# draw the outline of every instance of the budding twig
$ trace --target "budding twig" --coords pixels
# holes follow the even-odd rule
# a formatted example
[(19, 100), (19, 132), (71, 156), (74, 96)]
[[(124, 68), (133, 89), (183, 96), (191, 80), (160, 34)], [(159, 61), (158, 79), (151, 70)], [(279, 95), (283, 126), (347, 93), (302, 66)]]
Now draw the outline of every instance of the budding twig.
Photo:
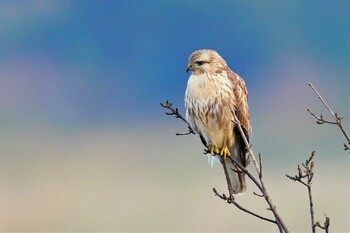
[[(313, 167), (314, 169), (314, 162), (312, 161), (315, 155), (315, 151), (313, 151), (308, 159), (303, 163), (302, 164), (303, 170), (300, 165), (297, 166), (298, 174), (293, 176), (288, 175), (286, 174), (287, 177), (295, 182), (296, 181), (302, 184), (307, 187), (308, 191), (309, 201), (309, 207), (310, 211), (311, 223), (312, 232), (315, 233), (316, 231), (316, 227), (319, 227), (323, 229), (327, 232), (330, 224), (330, 218), (326, 216), (326, 220), (323, 226), (321, 226), (319, 222), (315, 223), (314, 216), (314, 207), (312, 193), (312, 181), (314, 174)], [(306, 179), (306, 183), (304, 180), (302, 179)]]
[(333, 117), (335, 121), (329, 121), (324, 119), (323, 116), (323, 115), (318, 116), (312, 112), (309, 108), (307, 110), (310, 114), (312, 116), (316, 119), (316, 123), (319, 124), (326, 124), (337, 125), (340, 129), (347, 141), (347, 145), (345, 142), (344, 145), (344, 150), (350, 150), (350, 138), (344, 127), (342, 123), (343, 117), (339, 116), (338, 114), (333, 112), (332, 110), (325, 101), (310, 81), (308, 84), (315, 93), (320, 100), (324, 105)]
[(322, 225), (317, 221), (315, 224), (315, 226), (320, 228), (326, 231), (324, 232), (327, 233), (329, 232), (330, 220), (330, 218), (325, 214), (324, 213), (325, 217), (325, 220), (323, 225)]

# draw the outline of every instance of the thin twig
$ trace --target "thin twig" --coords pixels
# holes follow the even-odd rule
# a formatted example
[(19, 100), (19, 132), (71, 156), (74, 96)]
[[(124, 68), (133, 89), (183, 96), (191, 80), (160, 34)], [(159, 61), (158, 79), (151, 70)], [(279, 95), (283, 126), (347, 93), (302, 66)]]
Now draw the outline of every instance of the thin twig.
[[(228, 197), (224, 194), (220, 195), (214, 187), (213, 191), (215, 195), (219, 197), (223, 200), (227, 201), (228, 204), (233, 204), (239, 209), (245, 212), (258, 218), (272, 223), (277, 224), (277, 221), (265, 217), (257, 214), (245, 208), (235, 201), (234, 194), (234, 192), (231, 186), (231, 182), (229, 176), (227, 167), (225, 162), (223, 162), (223, 164), (225, 175), (227, 182), (229, 193), (229, 197)], [(237, 166), (240, 170), (249, 176), (257, 186), (261, 189), (261, 187), (257, 180), (250, 174), (246, 168), (239, 163), (234, 158), (228, 157), (229, 158), (230, 158), (232, 163)]]
[[(229, 159), (232, 164), (233, 164), (240, 169), (240, 171), (244, 173), (248, 176), (250, 180), (252, 180), (254, 184), (258, 187), (258, 188), (263, 194), (263, 188), (259, 181), (240, 163), (234, 158), (230, 156), (225, 159)], [(261, 195), (264, 196), (264, 194)]]
[(318, 97), (328, 110), (335, 119), (336, 121), (337, 119), (337, 117), (336, 119), (335, 114), (327, 104), (322, 97), (315, 88), (311, 82), (310, 82), (307, 84), (311, 87)]
[(330, 124), (338, 125), (337, 124), (337, 122), (335, 122), (324, 120), (323, 115), (318, 116), (312, 112), (308, 107), (307, 110), (310, 114), (311, 115), (316, 119), (316, 123), (320, 125), (325, 123)]
[(223, 200), (227, 201), (228, 204), (234, 204), (238, 209), (242, 210), (242, 211), (254, 216), (263, 220), (276, 224), (276, 221), (272, 219), (268, 218), (265, 217), (257, 214), (243, 207), (235, 201), (235, 200), (234, 196), (230, 197), (228, 197), (224, 194), (219, 194), (217, 190), (214, 187), (213, 190), (214, 194)]
[(259, 178), (262, 177), (262, 173), (263, 169), (262, 164), (262, 158), (260, 153), (258, 154), (259, 158), (259, 165), (260, 169)]
[[(314, 214), (314, 206), (312, 194), (312, 181), (314, 174), (313, 167), (314, 169), (314, 162), (312, 161), (315, 155), (315, 151), (313, 151), (310, 156), (302, 165), (304, 169), (302, 170), (299, 164), (297, 165), (298, 174), (294, 176), (291, 176), (286, 174), (287, 177), (295, 182), (296, 181), (302, 184), (307, 187), (308, 191), (309, 203), (309, 207), (311, 220), (311, 224), (312, 232), (315, 233), (316, 231), (316, 227), (319, 227), (326, 230), (327, 233), (330, 223), (330, 218), (326, 216), (326, 220), (324, 224), (324, 226), (321, 226), (319, 222), (315, 223)], [(306, 178), (306, 182), (302, 180)]]
[(326, 233), (330, 232), (329, 231), (330, 222), (330, 218), (325, 214), (324, 213), (325, 217), (325, 220), (323, 225), (319, 224), (321, 223), (317, 221), (315, 224), (315, 226), (320, 228), (324, 230), (325, 230)]
[(259, 197), (264, 197), (264, 195), (263, 194), (259, 194), (254, 191), (253, 190), (253, 194)]
[(233, 121), (237, 126), (245, 144), (248, 152), (249, 152), (250, 156), (251, 161), (252, 160), (258, 174), (260, 174), (260, 167), (252, 150), (252, 148), (248, 141), (244, 132), (242, 128), (241, 124), (234, 111), (235, 110), (231, 110), (233, 117)]
[(308, 181), (308, 187), (307, 185), (308, 191), (309, 201), (310, 211), (312, 231), (314, 233), (316, 232), (315, 227), (316, 229), (315, 225), (314, 214), (314, 208), (312, 194), (311, 182)]
[(329, 124), (338, 125), (338, 126), (346, 139), (348, 144), (344, 143), (344, 150), (350, 150), (350, 138), (343, 125), (342, 122), (343, 117), (339, 116), (338, 114), (333, 112), (333, 111), (325, 101), (316, 89), (310, 81), (308, 84), (315, 93), (320, 100), (324, 105), (333, 117), (335, 121), (330, 121), (324, 120), (323, 116), (321, 114), (319, 117), (315, 114), (309, 109), (306, 110), (316, 119), (316, 123), (319, 124), (325, 124), (323, 123)]
[(167, 112), (164, 114), (172, 116), (171, 115), (175, 116), (175, 118), (179, 118), (180, 119), (187, 124), (188, 130), (188, 132), (184, 133), (176, 133), (177, 136), (182, 136), (186, 135), (195, 134), (195, 133), (188, 121), (178, 112), (178, 108), (174, 108), (172, 107), (172, 103), (168, 101), (167, 100), (165, 104), (161, 103), (160, 104), (162, 107), (170, 110), (170, 112)]

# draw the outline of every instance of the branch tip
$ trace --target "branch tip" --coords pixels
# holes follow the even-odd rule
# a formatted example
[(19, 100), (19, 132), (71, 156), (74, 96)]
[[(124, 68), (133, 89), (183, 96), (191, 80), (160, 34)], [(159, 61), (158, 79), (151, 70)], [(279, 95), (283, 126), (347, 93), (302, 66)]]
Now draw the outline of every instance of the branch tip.
[[(312, 112), (308, 107), (307, 110), (310, 114), (312, 116), (316, 119), (316, 123), (320, 125), (323, 124), (330, 124), (337, 125), (343, 134), (347, 141), (350, 146), (350, 139), (349, 135), (342, 124), (342, 119), (344, 119), (344, 117), (341, 117), (338, 113), (334, 113), (316, 89), (312, 84), (311, 82), (308, 82), (308, 84), (329, 112), (333, 117), (335, 121), (329, 121), (324, 119), (322, 113), (319, 117)], [(347, 148), (349, 147), (345, 146), (345, 150), (349, 150)]]

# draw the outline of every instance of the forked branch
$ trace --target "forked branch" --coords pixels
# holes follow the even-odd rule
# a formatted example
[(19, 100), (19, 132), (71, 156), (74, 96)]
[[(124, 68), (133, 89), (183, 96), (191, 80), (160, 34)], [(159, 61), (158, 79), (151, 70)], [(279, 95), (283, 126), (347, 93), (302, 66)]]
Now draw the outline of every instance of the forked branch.
[(316, 123), (319, 124), (328, 124), (337, 125), (340, 129), (344, 136), (347, 141), (347, 143), (344, 143), (344, 150), (350, 150), (350, 138), (344, 127), (342, 123), (343, 117), (339, 116), (338, 114), (333, 112), (332, 110), (325, 101), (310, 81), (308, 84), (313, 91), (314, 91), (317, 96), (327, 109), (333, 117), (334, 119), (334, 121), (325, 120), (322, 114), (319, 116), (318, 116), (312, 112), (309, 108), (307, 110), (310, 114), (312, 116), (316, 119)]
[(314, 214), (314, 206), (312, 194), (312, 181), (314, 174), (314, 162), (312, 161), (315, 155), (315, 151), (313, 151), (308, 159), (300, 166), (298, 163), (297, 168), (298, 172), (297, 174), (293, 176), (289, 175), (286, 174), (287, 177), (295, 182), (296, 181), (302, 184), (307, 187), (308, 191), (309, 201), (309, 207), (310, 211), (311, 223), (312, 232), (315, 233), (316, 231), (316, 227), (318, 227), (325, 230), (326, 233), (328, 233), (330, 222), (330, 218), (325, 215), (326, 219), (323, 226), (318, 222), (315, 223)]
[(323, 225), (321, 225), (318, 221), (315, 223), (316, 227), (318, 227), (326, 231), (324, 232), (327, 233), (329, 232), (330, 220), (330, 218), (325, 214), (324, 213), (325, 217), (325, 220)]
[(188, 132), (184, 133), (176, 133), (177, 136), (182, 136), (186, 135), (195, 134), (195, 133), (191, 127), (188, 121), (178, 112), (178, 108), (174, 108), (172, 107), (172, 103), (168, 101), (167, 100), (165, 104), (161, 103), (159, 104), (164, 108), (170, 110), (170, 112), (167, 112), (164, 114), (172, 116), (171, 115), (175, 116), (175, 118), (179, 118), (180, 119), (187, 124), (188, 130)]
[[(259, 162), (257, 161), (255, 156), (249, 143), (244, 133), (240, 123), (237, 117), (233, 111), (232, 111), (234, 123), (238, 125), (238, 127), (250, 156), (249, 157), (253, 162), (257, 172), (259, 178), (257, 179), (242, 165), (240, 163), (230, 156), (227, 158), (236, 166), (235, 172), (244, 172), (253, 182), (258, 188), (261, 194), (253, 193), (259, 197), (264, 197), (269, 206), (268, 210), (272, 211), (275, 219), (271, 219), (260, 215), (253, 212), (243, 207), (237, 203), (234, 197), (233, 191), (230, 185), (228, 173), (226, 165), (224, 163), (224, 169), (226, 178), (228, 182), (229, 197), (224, 194), (219, 194), (217, 190), (214, 187), (213, 190), (214, 194), (223, 200), (230, 204), (234, 204), (240, 210), (253, 216), (268, 222), (276, 224), (278, 226), (279, 232), (283, 232), (287, 233), (289, 232), (277, 210), (270, 197), (265, 186), (263, 178), (261, 157), (259, 153)], [(166, 113), (166, 115), (172, 115), (180, 119), (186, 123), (190, 132), (183, 134), (176, 134), (179, 135), (184, 135), (195, 134), (195, 131), (191, 127), (191, 126), (186, 120), (186, 119), (179, 114), (178, 109), (172, 107), (172, 103), (166, 100), (166, 103), (160, 105), (165, 108), (171, 111)], [(207, 149), (205, 149), (205, 153), (208, 153)]]
[(262, 220), (267, 221), (272, 223), (277, 224), (275, 220), (268, 218), (265, 217), (255, 213), (243, 207), (238, 203), (236, 201), (234, 197), (235, 196), (229, 196), (229, 197), (224, 194), (219, 194), (217, 190), (214, 187), (213, 190), (214, 194), (220, 198), (225, 201), (229, 204), (234, 204), (236, 207), (244, 212), (245, 212)]
[[(239, 130), (245, 144), (250, 157), (248, 159), (252, 160), (259, 177), (259, 185), (253, 180), (251, 175), (248, 175), (249, 172), (245, 169), (248, 176), (251, 180), (255, 183), (262, 193), (262, 195), (269, 206), (268, 210), (271, 210), (276, 220), (276, 224), (278, 227), (280, 232), (289, 232), (283, 220), (280, 215), (277, 211), (276, 207), (273, 203), (271, 198), (266, 188), (262, 171), (262, 165), (261, 156), (259, 153), (259, 164), (257, 161), (251, 146), (249, 143), (243, 130), (241, 124), (234, 111), (231, 111), (233, 116), (233, 121), (237, 126)], [(238, 166), (238, 162), (235, 162), (235, 165)]]

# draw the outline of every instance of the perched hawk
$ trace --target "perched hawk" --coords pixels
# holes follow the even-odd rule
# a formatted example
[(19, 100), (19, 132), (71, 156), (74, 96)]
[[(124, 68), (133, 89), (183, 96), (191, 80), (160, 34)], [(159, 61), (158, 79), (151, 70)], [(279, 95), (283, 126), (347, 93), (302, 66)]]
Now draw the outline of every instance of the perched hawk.
[(226, 157), (231, 156), (246, 167), (246, 147), (236, 124), (232, 122), (233, 116), (231, 111), (235, 111), (247, 138), (250, 131), (250, 121), (248, 103), (248, 94), (244, 80), (230, 69), (225, 61), (215, 50), (204, 49), (193, 52), (188, 59), (189, 63), (185, 72), (191, 71), (192, 73), (188, 80), (185, 98), (186, 117), (193, 130), (199, 134), (204, 145), (205, 145), (214, 157), (217, 153), (222, 165), (224, 162), (229, 172), (230, 182), (234, 193), (239, 193), (245, 191), (246, 187), (244, 173), (237, 173), (231, 169), (238, 170), (233, 165)]

